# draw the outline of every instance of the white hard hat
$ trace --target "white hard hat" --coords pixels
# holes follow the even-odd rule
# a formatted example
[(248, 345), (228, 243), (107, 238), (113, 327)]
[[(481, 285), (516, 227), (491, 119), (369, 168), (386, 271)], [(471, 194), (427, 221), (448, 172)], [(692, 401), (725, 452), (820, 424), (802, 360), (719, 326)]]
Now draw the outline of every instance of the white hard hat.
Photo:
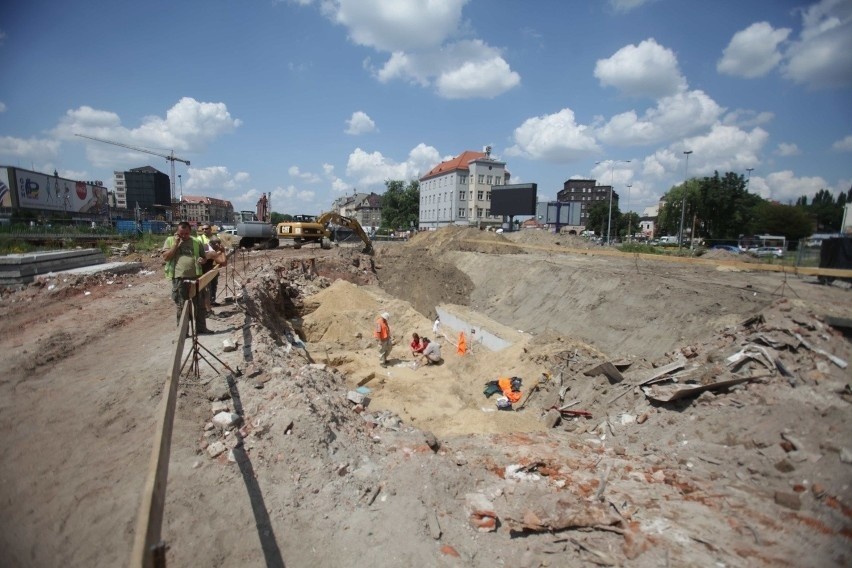
[(391, 315), (387, 312), (383, 312), (381, 315), (382, 318), (386, 320), (389, 320), (390, 316)]

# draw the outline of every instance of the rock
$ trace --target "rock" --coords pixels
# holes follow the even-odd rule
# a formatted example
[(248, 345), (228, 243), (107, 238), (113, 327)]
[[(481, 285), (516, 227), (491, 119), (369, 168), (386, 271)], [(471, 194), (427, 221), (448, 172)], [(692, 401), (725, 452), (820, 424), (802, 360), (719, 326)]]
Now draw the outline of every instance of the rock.
[(852, 451), (847, 448), (842, 448), (840, 452), (840, 458), (841, 462), (846, 463), (852, 463)]
[(649, 414), (646, 412), (639, 416), (636, 421), (638, 424), (642, 424), (648, 420)]
[(426, 444), (434, 451), (432, 452), (437, 452), (440, 447), (440, 443), (432, 432), (424, 431), (424, 436)]
[(229, 386), (220, 382), (221, 381), (216, 381), (211, 384), (207, 395), (209, 400), (214, 401), (226, 400), (231, 397), (230, 392)]
[(226, 352), (232, 352), (237, 350), (237, 344), (233, 341), (229, 339), (225, 339), (223, 342), (223, 351)]
[(465, 495), (465, 504), (469, 519), (470, 524), (480, 532), (491, 532), (496, 530), (497, 526), (497, 516), (492, 503), (482, 493), (469, 493)]
[(783, 473), (789, 473), (795, 470), (795, 466), (787, 459), (782, 459), (774, 464), (774, 467), (779, 471)]
[(227, 430), (232, 428), (239, 423), (241, 419), (239, 415), (229, 412), (220, 412), (213, 417), (212, 423), (222, 430)]
[(222, 401), (214, 401), (211, 406), (211, 410), (213, 415), (230, 410), (228, 404)]
[(775, 503), (777, 504), (793, 510), (801, 510), (801, 501), (799, 495), (795, 493), (776, 491), (774, 497)]
[(547, 428), (551, 429), (557, 426), (561, 421), (561, 414), (556, 409), (551, 409), (546, 413), (544, 418), (545, 424)]
[(360, 404), (366, 406), (369, 402), (369, 397), (365, 394), (360, 393), (354, 390), (347, 392), (347, 399), (351, 402), (355, 404)]
[(207, 453), (211, 458), (215, 458), (225, 452), (227, 448), (224, 443), (218, 441), (211, 444), (207, 447)]

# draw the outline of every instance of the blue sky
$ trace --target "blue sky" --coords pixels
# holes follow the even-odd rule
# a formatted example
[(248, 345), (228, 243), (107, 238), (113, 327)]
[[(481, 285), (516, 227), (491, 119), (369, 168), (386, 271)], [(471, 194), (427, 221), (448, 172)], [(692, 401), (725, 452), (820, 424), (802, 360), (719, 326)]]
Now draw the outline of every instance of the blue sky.
[(785, 203), (825, 188), (836, 194), (852, 187), (852, 0), (791, 1), (785, 0), (534, 0), (204, 0), (130, 2), (121, 0), (3, 2), (0, 15), (0, 163), (85, 180), (100, 179), (113, 186), (112, 171), (151, 165), (169, 174), (167, 160), (76, 137), (82, 133), (188, 159), (192, 166), (176, 165), (184, 194), (220, 197), (232, 201), (236, 209), (253, 209), (261, 193), (271, 193), (273, 210), (284, 213), (317, 213), (328, 209), (333, 199), (353, 190), (384, 192), (384, 179), (416, 179), (441, 160), (490, 145), (518, 183), (537, 182), (540, 200), (553, 199), (568, 178), (594, 178), (614, 186), (628, 209), (640, 212), (685, 177), (749, 171), (751, 191)]

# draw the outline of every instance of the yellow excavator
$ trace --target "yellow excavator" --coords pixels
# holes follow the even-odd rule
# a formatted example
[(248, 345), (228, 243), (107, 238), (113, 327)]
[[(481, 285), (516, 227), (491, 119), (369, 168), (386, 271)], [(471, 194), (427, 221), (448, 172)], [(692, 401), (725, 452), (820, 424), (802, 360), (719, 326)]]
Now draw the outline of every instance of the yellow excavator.
[(306, 215), (295, 215), (292, 221), (285, 221), (277, 224), (277, 232), (279, 239), (292, 239), (294, 243), (294, 248), (299, 249), (303, 244), (318, 243), (322, 249), (331, 249), (331, 239), (332, 233), (328, 226), (332, 224), (350, 229), (364, 242), (365, 246), (362, 252), (366, 254), (373, 254), (373, 249), (371, 240), (357, 220), (334, 212), (326, 212), (316, 218)]

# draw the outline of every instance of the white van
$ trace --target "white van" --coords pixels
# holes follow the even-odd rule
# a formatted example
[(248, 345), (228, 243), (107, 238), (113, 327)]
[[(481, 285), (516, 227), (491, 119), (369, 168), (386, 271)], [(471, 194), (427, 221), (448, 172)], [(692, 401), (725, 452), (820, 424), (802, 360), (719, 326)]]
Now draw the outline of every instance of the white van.
[(662, 245), (674, 245), (678, 244), (678, 237), (676, 236), (664, 236), (659, 239), (659, 243)]

